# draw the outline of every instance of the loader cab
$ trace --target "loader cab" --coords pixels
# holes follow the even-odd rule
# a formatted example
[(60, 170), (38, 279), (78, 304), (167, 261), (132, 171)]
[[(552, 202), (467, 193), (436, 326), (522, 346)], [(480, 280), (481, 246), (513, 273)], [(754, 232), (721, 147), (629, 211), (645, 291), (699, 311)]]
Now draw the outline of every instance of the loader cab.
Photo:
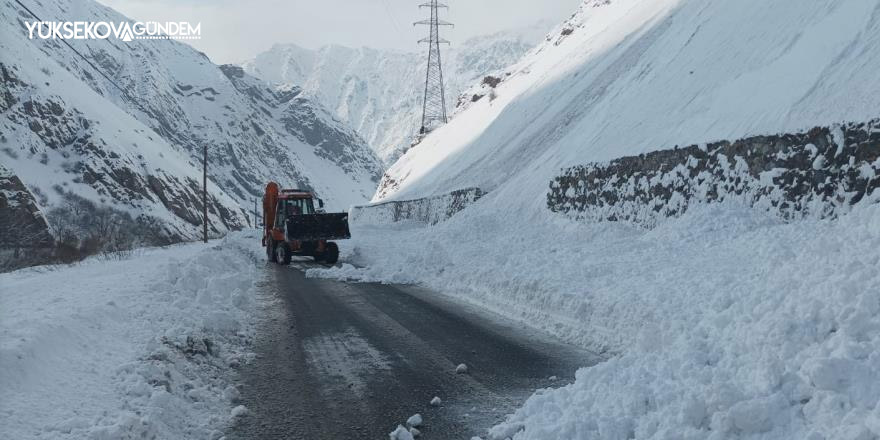
[(315, 214), (313, 199), (310, 197), (306, 198), (292, 197), (280, 198), (277, 203), (275, 219), (275, 227), (282, 227), (285, 220), (294, 215), (308, 215)]

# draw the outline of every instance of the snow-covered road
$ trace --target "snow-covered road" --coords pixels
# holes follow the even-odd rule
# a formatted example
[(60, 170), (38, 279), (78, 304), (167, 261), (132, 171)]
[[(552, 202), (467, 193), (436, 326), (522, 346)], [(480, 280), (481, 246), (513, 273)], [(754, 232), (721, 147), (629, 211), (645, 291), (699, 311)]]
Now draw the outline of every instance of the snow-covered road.
[[(259, 329), (255, 349), (258, 358), (241, 370), (243, 404), (249, 408), (249, 417), (241, 418), (227, 437), (238, 439), (304, 438), (313, 439), (380, 439), (418, 412), (422, 417), (422, 439), (467, 439), (483, 433), (517, 407), (537, 389), (572, 382), (576, 368), (595, 363), (597, 358), (582, 350), (555, 342), (476, 310), (445, 300), (436, 294), (416, 287), (366, 283), (358, 284), (305, 277), (303, 270), (318, 266), (313, 263), (295, 262), (293, 267), (268, 265), (255, 293), (269, 318)], [(466, 374), (455, 373), (461, 363), (468, 365)], [(440, 397), (440, 405), (431, 405), (432, 398)]]

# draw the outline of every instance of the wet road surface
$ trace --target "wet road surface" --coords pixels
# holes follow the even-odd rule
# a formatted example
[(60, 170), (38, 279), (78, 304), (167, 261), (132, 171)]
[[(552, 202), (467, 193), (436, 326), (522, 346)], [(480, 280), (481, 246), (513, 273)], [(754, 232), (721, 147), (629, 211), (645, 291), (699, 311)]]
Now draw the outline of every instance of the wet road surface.
[[(360, 284), (306, 278), (302, 270), (317, 265), (296, 260), (291, 268), (268, 264), (260, 290), (269, 317), (255, 342), (256, 360), (240, 369), (241, 400), (250, 412), (228, 431), (227, 439), (388, 439), (388, 433), (416, 412), (424, 417), (421, 439), (470, 439), (500, 421), (538, 388), (563, 385), (573, 380), (576, 368), (597, 363), (598, 357), (523, 329), (521, 325), (505, 322), (417, 287), (374, 284)], [(459, 363), (468, 365), (468, 374), (454, 373)], [(443, 399), (439, 408), (429, 405), (435, 395)]]

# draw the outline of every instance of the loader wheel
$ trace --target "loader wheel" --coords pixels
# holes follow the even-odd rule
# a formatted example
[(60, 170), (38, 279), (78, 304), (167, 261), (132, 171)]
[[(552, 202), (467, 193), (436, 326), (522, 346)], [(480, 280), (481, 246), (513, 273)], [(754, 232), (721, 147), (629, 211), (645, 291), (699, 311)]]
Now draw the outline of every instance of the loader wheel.
[(324, 253), (322, 254), (322, 258), (326, 263), (331, 264), (335, 264), (338, 260), (339, 254), (339, 250), (337, 244), (332, 242), (327, 244)]
[(273, 239), (269, 239), (268, 238), (266, 248), (268, 262), (277, 263), (276, 249), (276, 245)]
[(289, 265), (291, 261), (292, 254), (287, 244), (282, 242), (276, 245), (276, 250), (275, 254), (276, 258), (276, 263), (284, 265)]

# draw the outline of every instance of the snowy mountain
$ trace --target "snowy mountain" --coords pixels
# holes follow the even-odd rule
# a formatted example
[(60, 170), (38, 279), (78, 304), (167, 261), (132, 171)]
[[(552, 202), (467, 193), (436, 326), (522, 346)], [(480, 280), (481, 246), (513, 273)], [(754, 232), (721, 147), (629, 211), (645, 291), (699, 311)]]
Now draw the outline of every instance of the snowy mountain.
[[(418, 129), (420, 114), (420, 91), (424, 84), (424, 55), (421, 51), (415, 52), (327, 46), (317, 50), (305, 49), (292, 44), (276, 45), (242, 64), (247, 72), (274, 83), (300, 86), (307, 95), (332, 110), (337, 117), (351, 125), (373, 148), (382, 160), (391, 165), (408, 146)], [(530, 27), (471, 38), (466, 41), (442, 49), (447, 105), (450, 115), (455, 111), (459, 96), (464, 89), (488, 75), (509, 66), (538, 43), (552, 25), (544, 21)]]
[[(84, 198), (99, 206), (107, 206), (148, 223), (159, 223), (160, 236), (177, 239), (196, 236), (201, 219), (201, 158), (203, 145), (208, 147), (211, 230), (217, 233), (249, 224), (248, 214), (267, 180), (278, 180), (282, 185), (312, 188), (328, 202), (330, 209), (344, 209), (369, 197), (381, 172), (381, 163), (358, 135), (295, 87), (274, 88), (244, 73), (238, 66), (216, 66), (203, 54), (182, 43), (166, 40), (68, 40), (71, 44), (114, 80), (126, 93), (101, 76), (59, 40), (30, 40), (24, 23), (32, 18), (16, 5), (6, 2), (0, 10), (0, 61), (3, 88), (0, 101), (1, 162), (34, 193), (52, 225), (52, 209), (72, 198)], [(114, 11), (89, 0), (59, 1), (37, 4), (31, 9), (44, 20), (56, 19), (119, 22), (128, 20)]]
[(873, 73), (880, 62), (873, 49), (880, 40), (877, 22), (872, 20), (876, 1), (827, 0), (806, 5), (785, 2), (661, 1), (586, 1), (572, 18), (556, 28), (546, 40), (519, 61), (495, 87), (483, 84), (469, 91), (491, 89), (495, 99), (479, 99), (447, 125), (435, 131), (390, 168), (375, 199), (418, 197), (472, 187), (520, 195), (507, 198), (510, 206), (544, 209), (543, 191), (559, 168), (683, 145), (742, 138), (751, 135), (791, 132), (847, 121), (867, 121), (876, 117), (880, 102), (880, 79)]

